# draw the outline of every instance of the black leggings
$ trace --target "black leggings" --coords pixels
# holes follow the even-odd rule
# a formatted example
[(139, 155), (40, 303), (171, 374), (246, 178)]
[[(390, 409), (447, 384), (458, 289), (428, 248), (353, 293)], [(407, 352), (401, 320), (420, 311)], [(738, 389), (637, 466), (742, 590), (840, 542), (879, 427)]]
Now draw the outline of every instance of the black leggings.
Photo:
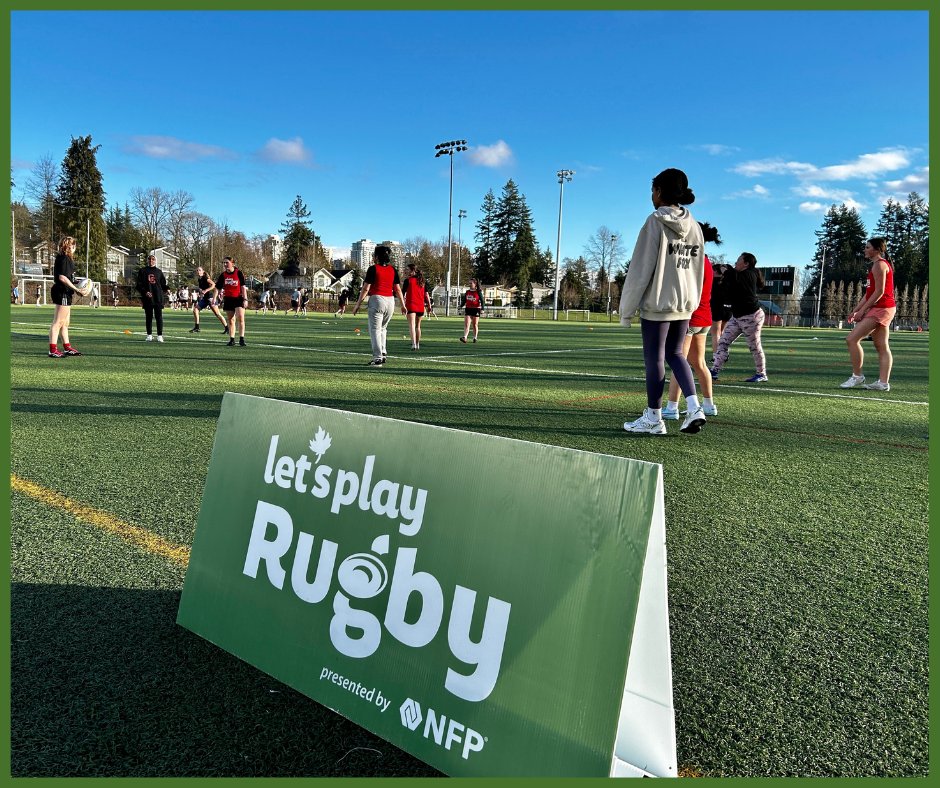
[(688, 397), (695, 395), (696, 391), (692, 372), (683, 349), (689, 323), (689, 319), (664, 322), (641, 319), (641, 326), (646, 377), (646, 385), (649, 408), (657, 409), (662, 407), (662, 398), (665, 386), (665, 363), (668, 363), (684, 396)]
[(157, 333), (162, 336), (163, 332), (163, 324), (162, 305), (158, 305), (150, 303), (145, 300), (143, 306), (145, 313), (147, 334), (151, 336), (154, 314), (156, 317)]

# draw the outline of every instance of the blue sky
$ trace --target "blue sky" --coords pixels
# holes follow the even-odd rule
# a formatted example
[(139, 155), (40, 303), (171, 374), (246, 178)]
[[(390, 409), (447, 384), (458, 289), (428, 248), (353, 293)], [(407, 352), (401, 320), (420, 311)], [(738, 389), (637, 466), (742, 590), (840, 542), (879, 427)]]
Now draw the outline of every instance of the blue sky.
[(531, 207), (538, 244), (555, 252), (559, 202), (558, 169), (577, 173), (564, 190), (562, 257), (576, 257), (601, 224), (622, 236), (626, 257), (650, 208), (651, 177), (667, 166), (683, 168), (697, 197), (692, 213), (719, 227), (728, 257), (751, 250), (761, 266), (806, 265), (814, 254), (816, 231), (830, 203), (854, 204), (871, 232), (885, 199), (928, 190), (928, 18), (926, 12), (248, 12), (16, 12), (11, 15), (11, 156), (17, 199), (34, 163), (45, 154), (60, 162), (73, 136), (92, 134), (109, 204), (123, 205), (134, 187), (186, 190), (195, 197), (195, 209), (248, 234), (277, 232), (297, 194), (303, 196), (324, 245), (347, 248), (355, 239), (447, 238), (449, 169), (447, 157), (434, 159), (435, 143), (465, 137), (471, 149), (454, 157), (454, 239), (458, 233), (457, 209), (466, 209), (461, 238), (471, 247), (483, 197), (513, 179)]

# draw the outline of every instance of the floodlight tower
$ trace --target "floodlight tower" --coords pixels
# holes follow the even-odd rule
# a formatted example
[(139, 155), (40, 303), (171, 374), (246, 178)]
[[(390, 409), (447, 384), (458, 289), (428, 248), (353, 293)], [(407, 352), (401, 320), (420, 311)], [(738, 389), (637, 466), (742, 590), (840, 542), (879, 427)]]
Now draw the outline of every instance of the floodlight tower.
[(562, 221), (562, 207), (564, 183), (571, 180), (576, 171), (565, 169), (557, 171), (558, 180), (560, 187), (558, 227), (556, 247), (555, 277), (553, 307), (553, 320), (557, 321), (558, 317), (558, 297), (559, 283), (560, 261), (560, 245)]
[(446, 285), (445, 315), (450, 316), (450, 309), (452, 258), (452, 224), (453, 168), (453, 154), (468, 150), (466, 139), (442, 142), (435, 146), (436, 151), (435, 158), (445, 155), (450, 156), (450, 180), (448, 226), (448, 259)]

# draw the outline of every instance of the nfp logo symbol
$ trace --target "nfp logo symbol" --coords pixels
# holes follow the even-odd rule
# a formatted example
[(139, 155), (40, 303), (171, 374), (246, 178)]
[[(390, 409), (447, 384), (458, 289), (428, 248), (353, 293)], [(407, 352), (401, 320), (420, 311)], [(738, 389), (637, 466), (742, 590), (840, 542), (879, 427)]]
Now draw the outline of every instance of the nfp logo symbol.
[(400, 708), (401, 721), (403, 725), (413, 731), (420, 725), (422, 718), (422, 714), (420, 704), (412, 699), (408, 698), (403, 703)]
[[(448, 750), (455, 744), (462, 744), (461, 757), (466, 760), (471, 752), (480, 752), (488, 740), (478, 732), (442, 714), (438, 715), (435, 710), (429, 707), (422, 733), (423, 737)], [(403, 726), (414, 732), (420, 727), (422, 720), (421, 704), (408, 697), (399, 708)]]

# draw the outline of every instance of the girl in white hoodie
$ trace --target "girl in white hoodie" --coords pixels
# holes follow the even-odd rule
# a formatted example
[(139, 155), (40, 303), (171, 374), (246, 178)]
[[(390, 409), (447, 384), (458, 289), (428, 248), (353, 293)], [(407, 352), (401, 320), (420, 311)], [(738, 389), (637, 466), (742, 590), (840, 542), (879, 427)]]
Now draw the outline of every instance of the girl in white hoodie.
[(647, 407), (640, 419), (623, 424), (627, 432), (665, 435), (667, 430), (661, 412), (665, 378), (665, 363), (669, 365), (687, 402), (688, 414), (679, 431), (689, 434), (699, 433), (706, 420), (697, 396), (692, 370), (682, 350), (691, 315), (699, 305), (704, 273), (703, 267), (704, 243), (701, 227), (685, 206), (693, 203), (695, 198), (684, 172), (671, 168), (660, 173), (652, 181), (652, 202), (656, 210), (649, 216), (639, 234), (624, 283), (620, 306), (621, 324), (627, 326), (639, 308), (646, 378)]

